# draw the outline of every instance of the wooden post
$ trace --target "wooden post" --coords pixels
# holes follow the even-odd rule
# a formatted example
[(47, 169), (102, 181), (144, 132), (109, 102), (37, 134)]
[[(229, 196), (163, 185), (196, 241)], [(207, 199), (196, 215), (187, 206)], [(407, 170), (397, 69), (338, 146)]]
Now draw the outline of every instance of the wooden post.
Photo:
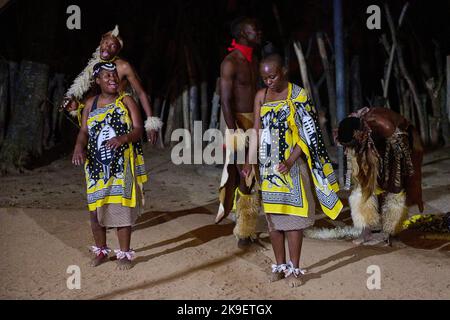
[(184, 86), (186, 87), (183, 87), (182, 96), (183, 121), (183, 125), (185, 129), (190, 130), (190, 125), (189, 106), (189, 94), (188, 87)]
[(309, 81), (307, 66), (304, 54), (301, 45), (300, 41), (295, 41), (293, 44), (294, 48), (298, 61), (300, 69), (301, 76), (303, 84), (307, 91), (309, 96), (315, 105), (313, 94), (313, 93), (311, 85)]
[(215, 129), (219, 128), (220, 110), (220, 92), (219, 94), (220, 88), (220, 78), (217, 78), (216, 83), (216, 87), (215, 91), (213, 95), (212, 104), (212, 108), (211, 115), (210, 124), (209, 128), (214, 129)]
[[(336, 80), (336, 117), (335, 121), (339, 122), (344, 119), (346, 103), (345, 98), (345, 70), (344, 47), (343, 22), (342, 5), (342, 0), (333, 0), (333, 6), (334, 38), (335, 58)], [(344, 156), (343, 149), (340, 145), (338, 148), (338, 178), (340, 186), (344, 184)], [(333, 127), (333, 128), (337, 127), (337, 122)]]
[[(390, 75), (391, 73), (394, 60), (396, 47), (397, 47), (397, 42), (396, 37), (392, 36), (393, 43), (389, 51), (389, 56), (388, 65), (384, 79), (383, 84), (383, 96), (386, 102), (386, 105), (389, 105), (388, 94), (389, 85), (390, 79)], [(398, 28), (400, 28), (402, 24), (404, 16), (409, 5), (409, 3), (406, 3), (403, 7), (399, 20), (398, 24)]]
[(336, 91), (335, 82), (333, 78), (333, 74), (332, 69), (329, 62), (326, 50), (325, 45), (324, 35), (321, 33), (317, 33), (316, 37), (323, 66), (326, 77), (327, 86), (328, 92), (328, 107), (330, 115), (331, 121), (331, 128), (337, 128), (336, 107)]
[(429, 140), (427, 119), (425, 109), (420, 99), (418, 91), (415, 83), (413, 79), (409, 73), (407, 69), (404, 61), (403, 54), (401, 46), (397, 41), (396, 31), (390, 11), (388, 6), (385, 2), (386, 17), (388, 22), (392, 37), (394, 43), (397, 43), (396, 49), (399, 66), (400, 70), (408, 85), (412, 95), (417, 112), (420, 126), (420, 134), (423, 142), (426, 146)]
[(170, 145), (171, 140), (171, 136), (174, 129), (174, 115), (176, 108), (176, 99), (172, 99), (174, 100), (170, 101), (169, 108), (169, 112), (166, 124), (166, 128), (164, 141), (165, 141), (167, 145)]

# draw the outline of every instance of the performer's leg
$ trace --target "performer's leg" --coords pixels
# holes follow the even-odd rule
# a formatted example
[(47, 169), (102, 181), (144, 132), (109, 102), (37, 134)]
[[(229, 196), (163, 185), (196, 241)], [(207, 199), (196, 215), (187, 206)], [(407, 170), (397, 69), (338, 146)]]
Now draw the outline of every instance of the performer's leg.
[(378, 210), (378, 201), (377, 197), (373, 194), (366, 202), (362, 195), (361, 188), (358, 184), (353, 190), (349, 198), (349, 201), (353, 223), (355, 228), (361, 230), (360, 237), (353, 242), (356, 244), (360, 244), (371, 240), (371, 230), (379, 225), (380, 221), (380, 216)]
[(299, 268), (299, 266), (301, 251), (303, 239), (303, 230), (294, 230), (292, 231), (288, 231), (286, 232), (288, 241), (288, 245), (290, 257), (290, 260), (295, 268)]
[[(298, 269), (299, 267), (300, 258), (303, 239), (303, 230), (295, 230), (286, 232), (288, 241), (288, 246), (290, 258), (291, 263), (293, 268)], [(296, 287), (301, 285), (301, 281), (299, 277), (296, 277), (292, 272), (287, 278), (288, 282), (291, 287)]]
[(383, 202), (382, 209), (382, 221), (383, 231), (387, 234), (388, 238), (388, 243), (390, 244), (391, 237), (397, 235), (401, 230), (402, 222), (406, 219), (408, 212), (406, 205), (406, 196), (404, 192), (396, 194), (392, 193), (388, 193), (385, 198)]
[[(126, 226), (128, 227), (121, 227), (117, 228), (117, 234), (119, 242), (120, 250), (120, 251), (125, 252), (125, 253), (130, 251), (131, 233), (131, 226)], [(131, 260), (126, 257), (117, 260), (119, 270), (127, 270), (131, 268), (132, 267)]]
[[(269, 233), (272, 246), (277, 266), (286, 265), (285, 241), (285, 233), (282, 231), (274, 230)], [(272, 271), (270, 278), (270, 281), (273, 282), (280, 280), (284, 278), (284, 272), (276, 272)]]
[(236, 204), (236, 225), (234, 229), (234, 234), (239, 241), (237, 246), (245, 246), (249, 244), (253, 240), (257, 238), (256, 234), (256, 230), (257, 220), (259, 212), (259, 207), (258, 194), (243, 194), (241, 192), (239, 198)]
[[(106, 248), (106, 228), (100, 225), (98, 221), (97, 212), (90, 212), (90, 218), (91, 228), (96, 247), (100, 249)], [(100, 251), (91, 261), (90, 265), (95, 267), (107, 261), (107, 255)]]

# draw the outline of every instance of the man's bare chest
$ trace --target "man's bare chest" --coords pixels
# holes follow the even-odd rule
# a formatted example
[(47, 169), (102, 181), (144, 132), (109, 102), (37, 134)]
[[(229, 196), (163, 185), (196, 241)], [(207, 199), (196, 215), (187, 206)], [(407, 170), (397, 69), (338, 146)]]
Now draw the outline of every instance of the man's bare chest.
[(240, 64), (236, 69), (236, 83), (241, 86), (253, 86), (256, 84), (257, 76), (257, 71), (255, 66), (254, 65), (246, 64)]

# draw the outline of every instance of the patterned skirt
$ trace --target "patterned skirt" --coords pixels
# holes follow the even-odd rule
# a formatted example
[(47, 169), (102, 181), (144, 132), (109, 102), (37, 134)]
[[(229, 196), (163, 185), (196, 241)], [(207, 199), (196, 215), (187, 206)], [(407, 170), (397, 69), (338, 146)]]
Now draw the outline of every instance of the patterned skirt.
[(305, 191), (309, 206), (308, 211), (308, 217), (303, 217), (294, 215), (282, 214), (273, 214), (267, 213), (266, 216), (269, 232), (274, 231), (285, 231), (302, 230), (312, 226), (314, 224), (315, 218), (314, 218), (316, 206), (316, 199), (314, 194), (312, 178), (308, 169), (308, 165), (304, 159), (301, 156), (297, 161), (300, 167), (301, 177)]

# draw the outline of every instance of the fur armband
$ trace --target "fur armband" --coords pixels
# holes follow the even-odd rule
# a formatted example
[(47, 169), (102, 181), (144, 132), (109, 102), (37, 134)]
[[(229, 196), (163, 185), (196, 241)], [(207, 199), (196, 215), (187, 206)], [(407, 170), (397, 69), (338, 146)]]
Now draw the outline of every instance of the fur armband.
[(162, 128), (163, 124), (163, 122), (157, 117), (148, 117), (145, 122), (144, 126), (146, 131), (150, 131), (154, 130), (157, 131)]

